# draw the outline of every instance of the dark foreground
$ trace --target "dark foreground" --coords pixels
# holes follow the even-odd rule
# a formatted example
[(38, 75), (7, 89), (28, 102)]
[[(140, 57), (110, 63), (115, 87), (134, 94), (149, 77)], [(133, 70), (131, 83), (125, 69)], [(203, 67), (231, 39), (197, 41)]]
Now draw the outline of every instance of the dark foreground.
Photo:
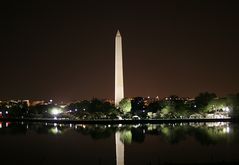
[[(82, 121), (73, 121), (37, 119), (12, 119), (7, 121), (0, 121), (1, 161), (0, 165), (13, 165), (17, 164), (32, 165), (47, 165), (51, 164), (62, 165), (73, 165), (77, 164), (86, 165), (144, 165), (212, 165), (228, 165), (239, 164), (239, 124), (231, 120), (210, 120), (210, 122), (205, 122), (208, 120), (180, 120), (186, 122), (179, 122), (179, 120), (160, 120), (154, 121), (159, 123), (150, 123), (152, 120), (126, 121), (122, 121), (126, 123), (116, 123), (112, 124), (108, 121), (101, 121), (96, 120), (94, 124), (81, 123)], [(117, 145), (123, 147), (122, 152), (116, 152)], [(124, 163), (120, 164), (115, 163), (117, 158), (121, 158)], [(131, 125), (126, 122), (136, 122)], [(84, 121), (82, 122), (94, 122), (92, 121)]]
[(200, 163), (165, 163), (160, 165), (238, 165), (239, 164), (239, 160), (238, 162), (234, 161), (236, 162), (218, 162), (210, 163), (212, 162), (208, 163), (210, 162)]

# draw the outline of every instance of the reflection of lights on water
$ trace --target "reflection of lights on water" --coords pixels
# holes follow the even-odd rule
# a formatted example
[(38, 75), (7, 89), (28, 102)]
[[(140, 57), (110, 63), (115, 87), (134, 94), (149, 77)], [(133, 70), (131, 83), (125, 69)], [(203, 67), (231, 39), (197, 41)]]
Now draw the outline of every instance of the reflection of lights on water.
[(216, 127), (225, 126), (229, 124), (225, 122), (224, 122), (208, 122), (207, 121), (206, 126), (211, 127)]
[(46, 126), (49, 124), (45, 123), (45, 127)]
[(231, 127), (227, 126), (226, 133), (230, 133), (230, 128)]
[(53, 127), (55, 128), (51, 128), (51, 132), (54, 134), (56, 134), (61, 133), (60, 129), (59, 131), (57, 127)]
[(58, 133), (58, 128), (56, 127), (52, 129), (52, 132), (56, 134)]
[(222, 134), (223, 133), (227, 134), (230, 133), (230, 127), (228, 122), (208, 122), (210, 123), (205, 123), (207, 127), (212, 128), (218, 128), (222, 130)]
[(119, 139), (122, 143), (127, 144), (131, 144), (132, 142), (132, 132), (128, 130), (129, 131), (124, 130), (124, 131), (117, 132), (116, 135), (117, 137), (118, 133), (120, 133), (120, 137), (119, 138), (121, 139)]
[(153, 124), (149, 124), (148, 123), (147, 128), (149, 131), (156, 130), (157, 129), (157, 125)]
[[(86, 125), (82, 124), (79, 124), (78, 126), (81, 127), (86, 128)], [(76, 130), (77, 128), (77, 125), (76, 125), (75, 125)], [(97, 128), (97, 125), (96, 126)]]
[[(228, 122), (207, 122), (205, 123), (189, 123), (189, 125), (194, 127), (197, 128), (195, 127), (205, 126), (209, 128), (213, 128), (214, 130), (214, 128), (218, 130), (220, 129), (221, 130), (221, 133), (227, 134), (231, 132), (230, 127)], [(217, 129), (218, 127), (219, 129)]]
[(28, 129), (29, 128), (28, 123), (26, 127)]
[(138, 125), (134, 125), (131, 127), (137, 128), (141, 126), (140, 124), (136, 124)]
[(230, 133), (230, 127), (228, 126), (224, 128), (223, 129), (223, 133)]
[(230, 133), (230, 127), (228, 126), (226, 130), (227, 133)]
[(72, 124), (70, 124), (70, 129), (72, 126)]

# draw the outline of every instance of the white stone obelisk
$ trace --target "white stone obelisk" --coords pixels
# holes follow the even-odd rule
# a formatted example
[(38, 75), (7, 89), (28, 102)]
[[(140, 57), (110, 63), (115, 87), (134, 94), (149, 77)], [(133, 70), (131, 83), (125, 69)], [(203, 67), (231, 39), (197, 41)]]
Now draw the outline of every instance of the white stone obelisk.
[[(123, 75), (123, 66), (122, 47), (122, 39), (119, 31), (118, 29), (115, 39), (115, 106), (118, 106), (120, 101), (124, 98), (124, 92)], [(121, 142), (120, 137), (120, 132), (116, 132), (115, 135), (116, 154), (116, 165), (124, 165), (124, 144)]]
[(118, 29), (115, 39), (115, 106), (118, 106), (119, 102), (124, 98), (124, 91), (123, 74), (123, 65), (122, 48), (122, 39), (119, 31)]

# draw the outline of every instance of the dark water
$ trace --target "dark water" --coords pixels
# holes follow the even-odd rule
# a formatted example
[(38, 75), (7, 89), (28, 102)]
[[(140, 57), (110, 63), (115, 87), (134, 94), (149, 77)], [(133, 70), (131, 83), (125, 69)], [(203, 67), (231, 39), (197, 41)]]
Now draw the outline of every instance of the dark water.
[[(38, 123), (5, 123), (0, 123), (0, 140), (1, 144), (0, 149), (1, 165), (18, 164), (40, 165), (51, 164), (77, 164), (96, 165), (100, 164), (115, 165), (118, 159), (118, 164), (156, 165), (163, 164), (219, 164), (234, 164), (239, 163), (239, 125), (234, 123), (193, 123), (171, 124), (163, 124), (157, 125), (153, 124), (143, 125), (85, 125), (79, 124), (75, 125), (71, 124), (64, 125), (62, 124)], [(116, 134), (119, 140), (117, 143), (121, 149), (116, 156)]]

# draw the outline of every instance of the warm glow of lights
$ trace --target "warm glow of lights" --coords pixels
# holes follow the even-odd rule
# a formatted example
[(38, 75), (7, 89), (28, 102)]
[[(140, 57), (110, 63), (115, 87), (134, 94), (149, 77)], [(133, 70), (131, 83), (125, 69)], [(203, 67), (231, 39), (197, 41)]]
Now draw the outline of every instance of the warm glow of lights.
[(65, 105), (60, 105), (61, 108), (65, 108), (67, 106)]
[(53, 115), (57, 115), (63, 112), (62, 111), (60, 108), (54, 108), (52, 109), (51, 109), (50, 113)]
[(122, 120), (124, 119), (120, 116), (116, 116), (118, 117), (118, 120)]
[(223, 107), (223, 111), (229, 112), (230, 111), (229, 107)]

